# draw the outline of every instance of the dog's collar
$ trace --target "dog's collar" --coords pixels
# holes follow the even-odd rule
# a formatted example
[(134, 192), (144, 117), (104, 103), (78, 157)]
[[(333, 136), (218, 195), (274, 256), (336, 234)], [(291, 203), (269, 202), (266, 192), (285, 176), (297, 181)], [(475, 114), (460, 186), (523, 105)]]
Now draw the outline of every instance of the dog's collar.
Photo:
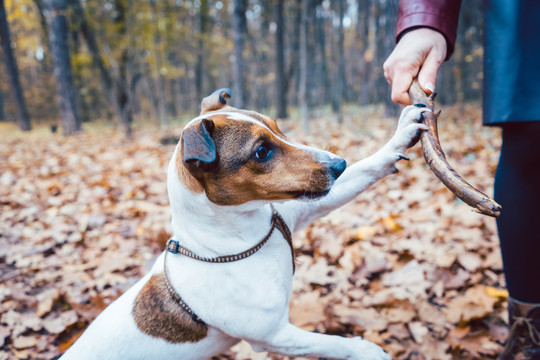
[(180, 245), (180, 242), (174, 239), (170, 239), (167, 244), (167, 251), (174, 254), (181, 254), (196, 260), (214, 263), (223, 263), (232, 262), (244, 259), (254, 254), (262, 248), (271, 236), (276, 227), (280, 230), (289, 244), (293, 258), (293, 270), (294, 268), (294, 252), (292, 242), (292, 238), (290, 230), (281, 216), (272, 205), (271, 228), (265, 237), (257, 244), (251, 248), (243, 252), (237, 254), (221, 256), (210, 258), (203, 257), (196, 254), (190, 250)]
[(204, 323), (183, 300), (177, 292), (175, 291), (170, 282), (166, 263), (167, 253), (181, 254), (196, 260), (214, 263), (221, 263), (232, 262), (244, 259), (254, 254), (262, 248), (271, 236), (275, 228), (278, 228), (290, 246), (294, 274), (295, 268), (295, 263), (294, 250), (292, 242), (292, 235), (287, 225), (280, 214), (279, 214), (271, 204), (272, 212), (271, 227), (266, 236), (257, 244), (251, 248), (243, 252), (233, 255), (229, 255), (210, 258), (202, 257), (194, 253), (188, 249), (180, 245), (179, 241), (170, 238), (167, 244), (167, 250), (165, 253), (163, 279), (168, 290), (174, 299), (191, 317), (195, 321), (199, 323)]

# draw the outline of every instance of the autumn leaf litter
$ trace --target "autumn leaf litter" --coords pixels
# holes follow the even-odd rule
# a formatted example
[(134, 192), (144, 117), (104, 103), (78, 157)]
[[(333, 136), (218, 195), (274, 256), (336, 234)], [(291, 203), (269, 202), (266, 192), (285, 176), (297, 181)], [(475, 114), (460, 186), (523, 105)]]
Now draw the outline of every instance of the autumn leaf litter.
[[(291, 302), (291, 322), (307, 330), (349, 336), (362, 336), (381, 345), (396, 359), (467, 359), (496, 358), (507, 333), (504, 279), (494, 219), (474, 213), (447, 190), (426, 167), (418, 144), (409, 154), (411, 161), (398, 163), (400, 172), (376, 184), (353, 201), (294, 235), (297, 265)], [(137, 132), (132, 142), (107, 127), (67, 138), (42, 132), (24, 135), (5, 132), (0, 135), (0, 267), (2, 278), (0, 285), (0, 359), (52, 359), (65, 351), (99, 313), (146, 272), (170, 235), (170, 217), (166, 187), (166, 168), (174, 147), (161, 145), (159, 140), (164, 132), (146, 127)], [(497, 129), (482, 127), (478, 106), (469, 106), (445, 108), (440, 121), (440, 139), (450, 163), (467, 181), (491, 195), (501, 136)], [(396, 125), (396, 118), (383, 119), (379, 108), (351, 109), (340, 127), (329, 114), (314, 114), (307, 136), (293, 119), (280, 124), (289, 138), (336, 152), (351, 163), (372, 154), (390, 138)], [(254, 353), (247, 344), (241, 343), (219, 358), (252, 359), (284, 359), (279, 355)]]

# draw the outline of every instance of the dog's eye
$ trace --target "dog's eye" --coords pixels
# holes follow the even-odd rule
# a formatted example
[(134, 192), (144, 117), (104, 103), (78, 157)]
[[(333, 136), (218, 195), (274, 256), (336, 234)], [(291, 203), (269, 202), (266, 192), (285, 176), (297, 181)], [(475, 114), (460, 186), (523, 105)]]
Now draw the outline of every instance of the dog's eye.
[(270, 150), (267, 144), (261, 144), (257, 149), (255, 153), (255, 157), (259, 160), (267, 160), (269, 156), (270, 152)]

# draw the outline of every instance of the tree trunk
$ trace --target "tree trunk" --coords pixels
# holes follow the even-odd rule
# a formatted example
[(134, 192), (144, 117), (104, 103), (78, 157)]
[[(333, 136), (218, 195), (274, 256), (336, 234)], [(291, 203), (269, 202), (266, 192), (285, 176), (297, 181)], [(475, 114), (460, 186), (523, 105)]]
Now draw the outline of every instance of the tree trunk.
[(389, 117), (397, 116), (399, 112), (399, 105), (391, 101), (391, 89), (383, 75), (382, 65), (386, 59), (391, 53), (395, 45), (395, 32), (394, 34), (398, 12), (398, 0), (379, 0), (380, 7), (379, 18), (380, 23), (379, 32), (381, 32), (382, 37), (383, 51), (379, 53), (382, 57), (378, 60), (379, 68), (379, 75), (378, 79), (380, 92), (382, 91), (381, 96), (384, 100), (385, 109), (384, 116)]
[[(255, 98), (252, 102), (257, 109), (267, 109), (274, 101), (275, 97), (271, 94), (273, 86), (267, 81), (269, 74), (273, 72), (271, 63), (273, 59), (271, 53), (272, 46), (261, 46), (258, 44), (267, 44), (272, 42), (269, 38), (270, 26), (273, 16), (274, 0), (259, 0), (263, 9), (259, 29), (260, 36), (257, 38), (257, 33), (247, 34), (249, 41), (253, 46), (253, 62), (256, 71), (254, 75), (256, 79), (255, 84), (256, 86), (252, 91), (248, 84), (246, 95), (248, 103), (250, 94)], [(251, 85), (251, 80), (246, 82)]]
[(368, 105), (371, 101), (371, 94), (372, 82), (370, 81), (371, 67), (373, 60), (373, 56), (371, 44), (374, 40), (370, 40), (370, 23), (373, 24), (372, 7), (372, 0), (358, 0), (358, 22), (356, 26), (356, 34), (358, 34), (361, 40), (361, 44), (358, 48), (359, 53), (357, 67), (358, 65), (358, 79), (360, 83), (358, 96), (360, 105)]
[(8, 76), (10, 87), (10, 91), (15, 104), (17, 120), (22, 131), (29, 131), (31, 128), (30, 117), (25, 102), (20, 82), (18, 68), (11, 44), (10, 32), (5, 9), (4, 1), (0, 0), (0, 40), (5, 59), (6, 69)]
[[(42, 30), (41, 39), (43, 44), (49, 44), (48, 30), (47, 19), (45, 15), (45, 5), (43, 4), (43, 0), (34, 0), (34, 4), (36, 5), (39, 15), (40, 23), (41, 30)], [(50, 72), (50, 62), (49, 57), (44, 51), (43, 55), (44, 57), (41, 62), (44, 72)]]
[(124, 36), (129, 36), (130, 44), (127, 48), (122, 49), (119, 61), (113, 55), (111, 49), (104, 43), (103, 48), (104, 52), (110, 64), (110, 69), (106, 68), (100, 55), (98, 47), (92, 32), (88, 33), (93, 35), (87, 38), (88, 45), (94, 48), (91, 52), (93, 60), (99, 67), (103, 83), (111, 84), (105, 93), (110, 97), (116, 115), (120, 123), (124, 128), (127, 139), (132, 137), (133, 104), (132, 93), (134, 93), (135, 81), (139, 76), (134, 74), (131, 78), (131, 88), (129, 84), (127, 67), (130, 59), (129, 49), (132, 48), (132, 38), (130, 28), (128, 28), (128, 19), (126, 16), (126, 9), (132, 8), (132, 1), (128, 1), (127, 6), (124, 5), (123, 1), (117, 0), (114, 2), (115, 8), (115, 16), (113, 20), (118, 33)]
[[(209, 13), (208, 4), (208, 0), (201, 0), (200, 4), (199, 27), (199, 34), (197, 54), (197, 60), (195, 72), (195, 85), (197, 97), (198, 105), (205, 96), (203, 86), (204, 65), (205, 45), (205, 38), (208, 31)], [(201, 111), (198, 109), (197, 113)]]
[(276, 0), (274, 8), (274, 16), (276, 25), (276, 45), (275, 49), (276, 61), (276, 82), (275, 84), (276, 88), (277, 110), (277, 118), (283, 119), (288, 117), (287, 112), (287, 89), (285, 75), (284, 37), (284, 30), (283, 7), (284, 0)]
[[(81, 91), (85, 85), (85, 80), (81, 71), (81, 66), (75, 63), (76, 64), (72, 64), (72, 72), (74, 87), (76, 93), (75, 97), (80, 111), (81, 119), (82, 123), (90, 121), (91, 115), (91, 109), (96, 107), (86, 103), (87, 99)], [(71, 16), (66, 19), (69, 25), (68, 42), (70, 45), (70, 50), (72, 58), (78, 58), (81, 54), (81, 42), (78, 29), (78, 20), (71, 12), (65, 15)]]
[(0, 121), (4, 121), (5, 120), (4, 105), (4, 94), (0, 89)]
[(81, 130), (81, 117), (79, 107), (77, 103), (75, 87), (73, 81), (70, 53), (68, 45), (68, 24), (66, 18), (67, 0), (46, 0), (45, 3), (49, 13), (49, 30), (50, 50), (52, 57), (53, 71), (56, 82), (56, 96), (61, 116), (63, 131), (65, 135), (71, 135)]
[(319, 46), (320, 56), (320, 68), (319, 73), (322, 78), (319, 84), (323, 87), (319, 97), (322, 101), (317, 104), (321, 105), (326, 103), (327, 99), (330, 99), (331, 93), (331, 89), (330, 80), (328, 72), (328, 67), (326, 37), (326, 33), (325, 29), (326, 23), (322, 7), (322, 0), (318, 0), (318, 6), (320, 9), (319, 16), (316, 21), (317, 42)]
[(307, 111), (308, 113), (307, 104), (307, 35), (308, 0), (302, 0), (301, 24), (300, 27), (300, 75), (298, 99), (300, 110), (300, 114), (301, 122), (305, 132), (309, 131), (308, 130)]
[(298, 61), (300, 56), (300, 37), (302, 18), (302, 8), (303, 0), (296, 0), (294, 3), (294, 15), (295, 13), (293, 32), (290, 43), (288, 76), (286, 82), (286, 90), (287, 95), (291, 95), (289, 99), (298, 103), (299, 78), (300, 74)]
[(345, 0), (335, 0), (337, 1), (339, 21), (338, 30), (338, 61), (337, 78), (334, 96), (333, 105), (333, 110), (337, 117), (338, 122), (340, 125), (343, 121), (343, 117), (342, 104), (344, 96), (345, 84), (345, 69), (344, 40), (343, 21), (345, 10)]
[(245, 86), (245, 75), (244, 71), (245, 67), (243, 56), (243, 52), (245, 47), (245, 42), (247, 29), (246, 8), (247, 7), (246, 0), (234, 0), (233, 24), (234, 46), (234, 56), (235, 60), (233, 66), (233, 101), (237, 108), (244, 108), (246, 104), (246, 99), (244, 90)]
[(79, 29), (87, 45), (88, 50), (92, 58), (92, 62), (97, 68), (99, 72), (103, 93), (118, 119), (120, 119), (121, 110), (112, 88), (112, 81), (111, 76), (101, 57), (99, 49), (94, 32), (86, 20), (86, 16), (80, 0), (70, 0), (70, 6), (73, 8), (74, 16), (78, 21)]
[(150, 0), (151, 10), (152, 8), (153, 30), (153, 50), (155, 58), (155, 73), (157, 92), (157, 102), (159, 121), (161, 125), (166, 126), (168, 123), (166, 111), (166, 101), (164, 87), (164, 79), (162, 73), (161, 74), (162, 62), (161, 50), (160, 47), (161, 39), (158, 26), (158, 21), (159, 15), (156, 4), (156, 0)]

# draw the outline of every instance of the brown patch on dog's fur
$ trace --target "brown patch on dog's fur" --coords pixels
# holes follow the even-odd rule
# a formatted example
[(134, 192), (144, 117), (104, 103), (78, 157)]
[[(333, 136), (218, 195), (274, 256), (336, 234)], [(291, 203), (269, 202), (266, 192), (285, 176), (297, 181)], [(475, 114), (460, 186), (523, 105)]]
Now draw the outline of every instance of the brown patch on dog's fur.
[[(200, 193), (200, 188), (194, 185), (194, 181), (201, 185), (209, 199), (216, 204), (225, 205), (236, 205), (255, 200), (274, 200), (293, 199), (312, 194), (318, 195), (327, 192), (331, 184), (328, 167), (315, 159), (313, 155), (306, 151), (288, 144), (280, 140), (283, 136), (276, 123), (271, 119), (254, 112), (234, 109), (229, 109), (252, 117), (260, 121), (272, 131), (253, 123), (228, 119), (226, 115), (217, 113), (209, 116), (215, 125), (212, 136), (219, 158), (219, 163), (215, 169), (204, 173), (197, 181), (189, 172), (182, 161), (182, 156), (177, 155), (177, 164), (181, 178), (188, 188)], [(258, 146), (263, 143), (268, 144), (272, 147), (273, 154), (271, 160), (264, 162), (254, 160), (254, 154)]]
[(132, 313), (138, 328), (144, 333), (155, 338), (161, 338), (170, 343), (175, 343), (196, 342), (201, 340), (206, 337), (208, 329), (207, 324), (195, 322), (189, 314), (184, 311), (180, 305), (176, 302), (167, 288), (162, 274), (153, 275), (136, 297)]
[(203, 193), (204, 189), (197, 179), (192, 175), (186, 167), (183, 160), (183, 144), (181, 139), (181, 145), (177, 148), (176, 161), (177, 174), (180, 181), (185, 185), (187, 189), (195, 193)]

